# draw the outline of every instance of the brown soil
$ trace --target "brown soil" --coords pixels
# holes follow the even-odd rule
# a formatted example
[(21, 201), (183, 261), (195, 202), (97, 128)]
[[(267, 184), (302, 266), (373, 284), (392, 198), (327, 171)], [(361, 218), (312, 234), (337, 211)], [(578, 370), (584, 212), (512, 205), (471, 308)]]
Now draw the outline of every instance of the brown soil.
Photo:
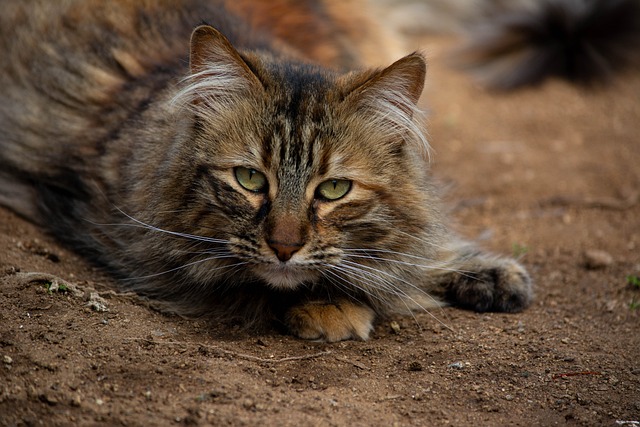
[[(442, 55), (451, 43), (447, 40), (428, 40), (422, 43), (432, 61), (424, 105), (429, 109), (435, 173), (447, 188), (453, 216), (463, 234), (480, 240), (489, 250), (520, 255), (535, 279), (537, 299), (531, 308), (520, 314), (480, 314), (448, 308), (379, 324), (370, 341), (327, 344), (306, 342), (276, 333), (256, 336), (199, 320), (187, 320), (155, 312), (132, 296), (114, 294), (114, 283), (35, 227), (5, 210), (0, 211), (0, 425), (381, 425), (621, 425), (618, 421), (640, 422), (640, 288), (628, 283), (627, 276), (640, 276), (640, 76), (624, 76), (608, 88), (584, 92), (559, 81), (509, 95), (490, 94), (474, 86), (467, 77), (445, 67)], [(70, 289), (51, 292), (29, 271), (56, 275), (72, 285)], [(109, 311), (99, 311), (103, 302)]]

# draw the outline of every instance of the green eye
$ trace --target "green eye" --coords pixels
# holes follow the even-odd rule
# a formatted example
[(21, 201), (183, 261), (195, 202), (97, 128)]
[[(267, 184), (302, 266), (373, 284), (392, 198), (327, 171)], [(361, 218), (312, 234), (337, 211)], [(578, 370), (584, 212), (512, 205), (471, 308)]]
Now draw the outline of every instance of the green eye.
[(236, 179), (241, 186), (247, 190), (254, 192), (265, 192), (267, 187), (267, 180), (264, 174), (255, 170), (250, 168), (240, 167), (236, 167), (234, 171)]
[(316, 193), (316, 197), (328, 200), (337, 200), (343, 197), (350, 191), (352, 183), (348, 180), (338, 179), (332, 179), (322, 182), (317, 188)]

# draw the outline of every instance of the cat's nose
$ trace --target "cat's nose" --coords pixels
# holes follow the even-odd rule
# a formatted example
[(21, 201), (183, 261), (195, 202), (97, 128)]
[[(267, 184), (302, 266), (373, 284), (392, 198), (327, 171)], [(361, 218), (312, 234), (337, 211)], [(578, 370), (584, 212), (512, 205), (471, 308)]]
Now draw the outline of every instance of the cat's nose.
[(284, 262), (288, 261), (292, 257), (294, 253), (301, 249), (303, 245), (302, 243), (296, 243), (282, 242), (271, 240), (267, 241), (269, 247), (273, 250), (277, 257), (280, 261)]

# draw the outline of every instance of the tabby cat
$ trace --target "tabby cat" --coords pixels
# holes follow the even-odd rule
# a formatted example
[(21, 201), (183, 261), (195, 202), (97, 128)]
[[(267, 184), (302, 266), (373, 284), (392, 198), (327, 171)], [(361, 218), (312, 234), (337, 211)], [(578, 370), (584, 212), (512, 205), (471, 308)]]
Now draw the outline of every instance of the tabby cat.
[[(100, 0), (4, 0), (0, 23), (0, 203), (54, 233), (57, 237), (114, 274), (124, 289), (132, 290), (173, 311), (189, 315), (211, 315), (222, 320), (240, 319), (248, 325), (278, 324), (299, 338), (330, 341), (369, 338), (375, 317), (449, 304), (475, 310), (518, 311), (529, 305), (532, 295), (529, 275), (516, 261), (484, 254), (456, 238), (444, 224), (426, 160), (427, 144), (416, 105), (423, 89), (426, 68), (423, 56), (414, 52), (385, 68), (343, 72), (338, 67), (353, 61), (353, 53), (333, 43), (335, 68), (329, 68), (322, 53), (305, 56), (303, 48), (286, 29), (252, 25), (250, 1), (240, 2), (246, 7), (233, 13), (222, 1)], [(332, 19), (321, 8), (330, 9), (335, 2), (279, 2), (309, 14), (306, 19)]]

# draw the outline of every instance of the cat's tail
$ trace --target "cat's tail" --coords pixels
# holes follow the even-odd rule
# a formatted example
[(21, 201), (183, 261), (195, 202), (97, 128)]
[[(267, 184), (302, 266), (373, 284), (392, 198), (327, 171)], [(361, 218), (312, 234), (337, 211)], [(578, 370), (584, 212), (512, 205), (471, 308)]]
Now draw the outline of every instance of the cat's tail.
[(454, 62), (474, 75), (480, 84), (496, 89), (509, 90), (524, 86), (535, 85), (552, 76), (564, 78), (576, 83), (589, 86), (610, 81), (613, 76), (624, 69), (640, 66), (640, 0), (540, 0), (512, 2), (496, 1), (483, 3), (482, 19), (477, 20), (466, 30), (467, 42), (454, 57)]

